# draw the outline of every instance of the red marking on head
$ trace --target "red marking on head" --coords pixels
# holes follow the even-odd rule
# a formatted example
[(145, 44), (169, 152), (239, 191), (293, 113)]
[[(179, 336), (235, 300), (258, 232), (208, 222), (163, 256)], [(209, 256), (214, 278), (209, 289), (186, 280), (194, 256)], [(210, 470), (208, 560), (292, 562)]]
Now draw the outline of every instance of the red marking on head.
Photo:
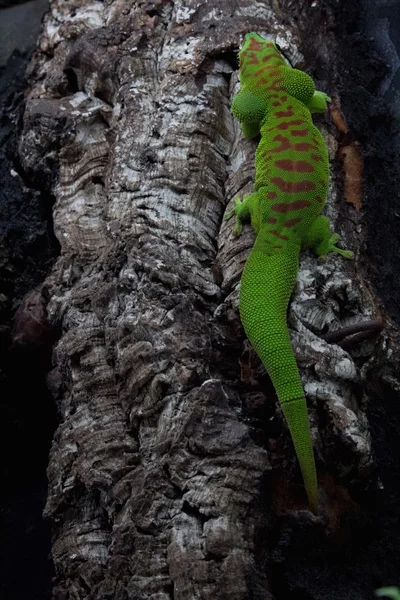
[(266, 72), (268, 72), (268, 75), (270, 78), (275, 76), (280, 75), (280, 71), (277, 69), (271, 70), (270, 66), (268, 65), (266, 66), (264, 66), (256, 72), (254, 74), (255, 77), (257, 77), (262, 74)]
[(275, 53), (271, 53), (267, 55), (266, 55), (262, 58), (262, 62), (264, 63), (269, 61), (270, 60), (275, 57), (276, 59), (276, 55)]
[(284, 241), (288, 241), (289, 239), (289, 237), (284, 235), (281, 235), (278, 231), (274, 230), (269, 230), (268, 233), (269, 233), (280, 239)]
[(267, 87), (266, 90), (283, 91), (284, 91), (284, 86), (283, 88), (280, 84), (279, 86), (279, 82), (275, 82), (275, 83)]
[(315, 190), (316, 186), (314, 182), (306, 180), (302, 181), (294, 182), (289, 182), (280, 177), (274, 177), (269, 180), (275, 185), (282, 191), (286, 193), (294, 193), (305, 192)]
[(285, 203), (276, 203), (271, 206), (271, 210), (278, 213), (287, 213), (292, 211), (299, 210), (310, 207), (311, 206), (311, 202), (307, 200), (297, 200), (297, 201)]
[(261, 52), (263, 49), (263, 43), (258, 41), (256, 38), (252, 37), (250, 37), (250, 41), (249, 44), (248, 49), (253, 50), (256, 52)]
[(277, 118), (281, 118), (290, 117), (294, 116), (293, 107), (294, 106), (290, 105), (286, 108), (289, 110), (285, 111), (279, 111), (275, 113), (275, 115)]
[(320, 155), (312, 154), (311, 155), (310, 154), (311, 158), (311, 159), (315, 161), (315, 162), (319, 162), (323, 160), (321, 156)]
[(269, 76), (270, 75), (278, 75), (280, 74), (279, 67), (278, 65), (267, 65), (263, 67), (263, 72), (267, 72)]
[(276, 127), (277, 129), (281, 130), (285, 130), (294, 125), (299, 125), (304, 123), (304, 120), (300, 119), (296, 119), (298, 120), (293, 120), (279, 123)]
[(277, 193), (274, 191), (271, 191), (267, 192), (267, 198), (270, 199), (275, 199), (277, 197)]
[(247, 51), (244, 51), (241, 55), (241, 59), (245, 61), (249, 64), (259, 64), (259, 59), (256, 53)]
[(301, 130), (291, 130), (290, 134), (296, 137), (304, 137), (308, 135), (309, 131), (308, 129), (305, 129)]
[(287, 159), (277, 160), (274, 164), (279, 168), (286, 171), (302, 173), (312, 173), (314, 170), (314, 166), (306, 161), (295, 161)]
[(284, 227), (290, 228), (292, 227), (301, 221), (303, 219), (300, 217), (296, 217), (292, 219), (290, 219), (284, 222)]
[(265, 222), (269, 224), (275, 224), (277, 223), (277, 219), (274, 217), (271, 217), (267, 218)]

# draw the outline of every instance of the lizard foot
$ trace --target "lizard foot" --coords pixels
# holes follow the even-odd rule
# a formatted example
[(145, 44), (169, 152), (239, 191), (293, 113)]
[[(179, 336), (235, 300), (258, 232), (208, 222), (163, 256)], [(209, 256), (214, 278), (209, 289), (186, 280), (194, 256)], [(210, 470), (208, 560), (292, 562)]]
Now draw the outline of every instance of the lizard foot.
[(342, 249), (338, 247), (334, 244), (340, 240), (339, 234), (335, 233), (329, 238), (326, 248), (324, 248), (324, 252), (318, 257), (322, 260), (326, 259), (327, 254), (330, 252), (335, 252), (343, 256), (344, 258), (351, 259), (355, 256), (352, 251)]
[(226, 212), (225, 219), (228, 220), (233, 216), (236, 215), (236, 221), (235, 225), (233, 229), (233, 234), (238, 236), (241, 232), (242, 228), (242, 224), (241, 215), (243, 202), (240, 198), (236, 196), (233, 200), (234, 205), (232, 209)]

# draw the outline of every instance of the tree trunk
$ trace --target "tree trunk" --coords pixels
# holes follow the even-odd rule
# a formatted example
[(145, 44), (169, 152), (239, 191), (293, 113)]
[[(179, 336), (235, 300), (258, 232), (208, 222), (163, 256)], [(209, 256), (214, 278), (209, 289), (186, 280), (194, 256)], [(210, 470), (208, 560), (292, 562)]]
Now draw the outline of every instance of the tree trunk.
[[(295, 20), (301, 8), (290, 3), (223, 2), (218, 0), (201, 3), (53, 0), (30, 70), (30, 86), (19, 149), (22, 168), (31, 181), (54, 193), (54, 229), (62, 250), (56, 264), (41, 289), (49, 321), (58, 336), (48, 381), (58, 409), (59, 425), (52, 444), (48, 470), (49, 490), (45, 513), (53, 526), (54, 598), (61, 599), (272, 599), (269, 575), (275, 536), (301, 522), (298, 540), (343, 533), (343, 519), (354, 518), (363, 502), (362, 490), (376, 486), (367, 415), (367, 380), (386, 372), (388, 383), (399, 358), (387, 333), (358, 346), (360, 323), (385, 316), (366, 276), (366, 259), (360, 248), (366, 235), (360, 205), (361, 157), (359, 148), (346, 134), (333, 62), (335, 42), (326, 35), (330, 23), (306, 6), (308, 19)], [(249, 227), (239, 240), (232, 235), (232, 222), (222, 220), (227, 202), (252, 188), (256, 142), (243, 139), (229, 109), (238, 84), (235, 58), (243, 33), (253, 29), (276, 38), (292, 65), (309, 67), (298, 49), (312, 21), (324, 24), (302, 51), (308, 58), (317, 47), (320, 76), (316, 86), (334, 96), (333, 123), (326, 117), (317, 121), (326, 138), (331, 158), (343, 159), (343, 190), (339, 178), (333, 177), (326, 212), (357, 259), (349, 263), (335, 256), (320, 264), (311, 254), (303, 256), (289, 317), (293, 342), (307, 395), (320, 481), (321, 519), (314, 521), (300, 511), (307, 506), (291, 443), (267, 377), (243, 336), (237, 312), (239, 274), (255, 237)], [(339, 331), (337, 338), (322, 337)]]

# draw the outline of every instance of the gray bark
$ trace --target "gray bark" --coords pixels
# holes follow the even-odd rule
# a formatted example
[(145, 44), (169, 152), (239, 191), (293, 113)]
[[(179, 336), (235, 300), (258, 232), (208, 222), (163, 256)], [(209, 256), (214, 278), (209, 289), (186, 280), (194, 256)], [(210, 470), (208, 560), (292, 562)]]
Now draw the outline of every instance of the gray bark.
[[(55, 196), (54, 228), (61, 247), (61, 256), (42, 290), (50, 323), (60, 331), (49, 381), (61, 419), (52, 446), (48, 468), (49, 492), (45, 513), (53, 522), (53, 557), (57, 574), (55, 598), (225, 599), (270, 598), (263, 550), (267, 525), (273, 514), (305, 507), (302, 486), (289, 438), (264, 372), (243, 338), (237, 311), (238, 280), (254, 237), (249, 227), (239, 240), (232, 237), (232, 223), (223, 220), (226, 204), (237, 194), (252, 189), (255, 141), (244, 141), (230, 113), (230, 103), (238, 84), (231, 53), (238, 50), (242, 34), (254, 28), (276, 38), (294, 64), (300, 62), (300, 34), (294, 22), (282, 26), (281, 14), (263, 2), (191, 2), (53, 1), (30, 72), (31, 82), (19, 152), (26, 173), (50, 186)], [(371, 448), (366, 415), (365, 377), (390, 359), (387, 337), (364, 345), (352, 354), (320, 337), (325, 333), (383, 314), (364, 276), (360, 243), (363, 233), (362, 217), (344, 203), (333, 182), (326, 211), (358, 257), (351, 263), (335, 256), (320, 264), (312, 255), (304, 255), (290, 313), (291, 334), (310, 405), (310, 417), (321, 479), (322, 512), (329, 523), (338, 496), (349, 502), (347, 488), (353, 484), (373, 485)], [(332, 160), (338, 148), (333, 132), (321, 122)], [(274, 418), (275, 433), (270, 433), (268, 413)]]

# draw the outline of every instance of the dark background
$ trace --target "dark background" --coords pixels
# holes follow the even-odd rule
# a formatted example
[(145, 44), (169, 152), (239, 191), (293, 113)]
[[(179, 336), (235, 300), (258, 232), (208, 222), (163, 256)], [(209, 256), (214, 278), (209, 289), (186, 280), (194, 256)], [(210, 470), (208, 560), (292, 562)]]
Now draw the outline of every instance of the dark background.
[[(48, 600), (51, 596), (52, 563), (50, 557), (50, 529), (41, 516), (46, 496), (46, 475), (47, 455), (56, 424), (56, 414), (45, 384), (45, 376), (50, 367), (50, 350), (22, 351), (11, 347), (12, 318), (24, 295), (44, 280), (57, 256), (58, 246), (52, 231), (51, 211), (53, 199), (47, 190), (34, 188), (19, 165), (16, 143), (24, 105), (25, 69), (39, 32), (42, 16), (48, 4), (46, 0), (19, 2), (0, 0), (0, 388), (1, 392), (0, 407), (0, 599), (5, 600)], [(400, 0), (327, 0), (320, 2), (334, 15), (340, 78), (342, 107), (353, 136), (361, 143), (364, 155), (364, 214), (368, 227), (368, 254), (371, 265), (371, 278), (393, 319), (400, 324), (399, 267), (400, 213), (399, 135), (400, 114)], [(399, 521), (400, 491), (400, 398), (370, 381), (371, 400), (369, 416), (379, 470), (384, 486), (378, 503), (374, 492), (365, 498), (356, 522), (348, 525), (352, 535), (342, 540), (327, 538), (322, 530), (299, 523), (279, 524), (272, 553), (268, 560), (270, 580), (277, 600), (364, 600), (372, 598), (373, 589), (382, 585), (400, 585), (400, 526)]]

